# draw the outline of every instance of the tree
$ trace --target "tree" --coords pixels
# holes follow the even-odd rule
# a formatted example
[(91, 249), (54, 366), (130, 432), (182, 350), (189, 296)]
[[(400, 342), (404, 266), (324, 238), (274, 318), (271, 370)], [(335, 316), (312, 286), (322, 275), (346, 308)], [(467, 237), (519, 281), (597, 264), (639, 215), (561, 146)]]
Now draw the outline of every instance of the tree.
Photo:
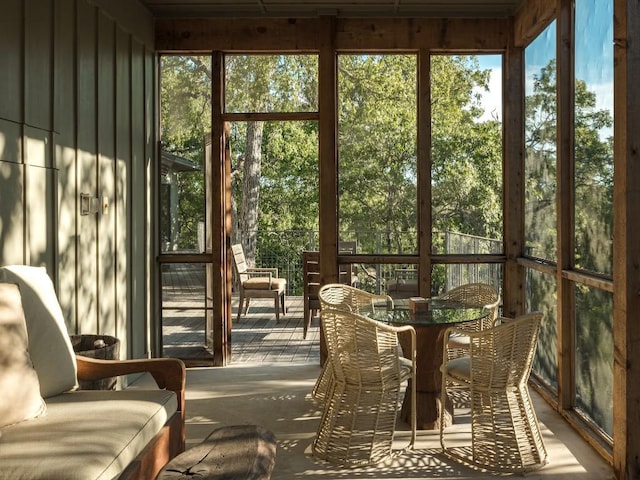
[[(502, 126), (500, 120), (494, 119), (482, 120), (484, 112), (479, 91), (488, 89), (489, 71), (480, 69), (477, 57), (440, 55), (432, 57), (431, 67), (432, 135), (432, 213), (435, 232), (451, 232), (502, 240)], [(440, 237), (434, 239), (434, 248), (439, 252), (447, 253)]]
[[(596, 93), (589, 91), (587, 82), (576, 78), (574, 104), (574, 215), (575, 237), (574, 262), (576, 268), (610, 274), (612, 265), (613, 163), (612, 139), (603, 135), (612, 125), (611, 112), (605, 109), (596, 109)], [(526, 123), (526, 204), (525, 229), (531, 254), (553, 262), (557, 261), (556, 251), (557, 219), (555, 208), (557, 181), (557, 163), (556, 65), (554, 59), (534, 76), (533, 89), (525, 100)], [(575, 322), (576, 349), (575, 354), (577, 404), (608, 433), (612, 433), (611, 409), (613, 385), (612, 294), (575, 282), (576, 317)], [(539, 346), (534, 369), (552, 384), (557, 381), (557, 337), (555, 320), (557, 287), (554, 279), (542, 274), (530, 275), (528, 282), (533, 309), (548, 308), (540, 335)]]
[[(161, 57), (161, 146), (162, 150), (192, 163), (201, 169), (188, 173), (177, 174), (178, 204), (178, 248), (183, 249), (194, 248), (197, 243), (198, 223), (204, 221), (204, 137), (211, 132), (211, 70), (209, 57), (200, 56), (167, 55)], [(166, 221), (173, 221), (167, 217)]]
[(358, 239), (358, 251), (370, 253), (403, 253), (415, 251), (417, 234), (416, 195), (416, 57), (412, 55), (340, 55), (339, 60), (338, 82), (339, 210), (340, 234), (344, 240)]
[[(314, 56), (296, 55), (230, 55), (225, 58), (226, 87), (225, 92), (226, 110), (233, 112), (260, 112), (303, 111), (316, 108), (317, 62)], [(260, 206), (260, 198), (265, 182), (262, 173), (263, 152), (269, 148), (263, 143), (264, 122), (250, 121), (244, 125), (235, 127), (236, 148), (238, 152), (238, 166), (235, 170), (234, 180), (236, 205), (241, 205), (241, 210), (235, 213), (237, 230), (236, 235), (241, 231), (241, 238), (248, 261), (253, 262), (255, 256), (257, 241), (257, 235), (261, 225), (260, 214), (263, 210)], [(244, 142), (236, 140), (244, 134)]]

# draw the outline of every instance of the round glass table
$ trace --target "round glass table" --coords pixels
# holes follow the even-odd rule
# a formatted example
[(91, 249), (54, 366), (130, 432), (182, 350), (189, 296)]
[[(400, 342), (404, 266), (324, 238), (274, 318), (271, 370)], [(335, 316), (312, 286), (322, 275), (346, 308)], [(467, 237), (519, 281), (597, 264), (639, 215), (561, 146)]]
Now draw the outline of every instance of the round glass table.
[[(443, 353), (443, 334), (446, 329), (455, 324), (479, 320), (489, 314), (483, 307), (474, 307), (454, 302), (441, 301), (436, 299), (429, 299), (427, 311), (413, 313), (409, 308), (408, 301), (397, 301), (392, 310), (378, 309), (369, 315), (377, 320), (391, 324), (412, 325), (416, 332), (416, 358), (417, 428), (427, 430), (440, 429), (441, 389), (442, 376), (440, 370)], [(410, 399), (407, 393), (402, 406), (401, 418), (408, 422), (410, 418)], [(451, 403), (447, 400), (445, 407), (449, 414), (444, 416), (446, 425), (451, 423), (453, 409)], [(409, 337), (400, 335), (400, 342), (404, 352), (410, 350)]]

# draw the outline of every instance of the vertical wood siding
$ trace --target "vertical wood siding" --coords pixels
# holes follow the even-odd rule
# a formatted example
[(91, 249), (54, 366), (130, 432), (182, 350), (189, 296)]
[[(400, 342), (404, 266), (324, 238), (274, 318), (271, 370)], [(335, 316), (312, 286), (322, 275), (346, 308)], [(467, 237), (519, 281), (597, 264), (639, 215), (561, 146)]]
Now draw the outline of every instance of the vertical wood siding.
[[(154, 143), (154, 74), (153, 19), (137, 1), (63, 0), (8, 0), (3, 2), (0, 18), (0, 61), (3, 67), (0, 71), (0, 265), (22, 263), (46, 266), (54, 281), (70, 333), (100, 333), (118, 336), (122, 340), (121, 357), (141, 357), (147, 353), (147, 302), (149, 258), (146, 236), (149, 232), (146, 195)], [(80, 215), (80, 193), (108, 199), (109, 206), (106, 214)]]

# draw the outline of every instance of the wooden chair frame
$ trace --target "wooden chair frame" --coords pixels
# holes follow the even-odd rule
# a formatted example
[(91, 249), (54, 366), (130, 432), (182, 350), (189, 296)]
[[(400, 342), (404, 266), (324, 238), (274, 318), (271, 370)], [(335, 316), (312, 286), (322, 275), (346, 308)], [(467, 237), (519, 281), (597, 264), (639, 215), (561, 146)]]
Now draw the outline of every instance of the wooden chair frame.
[[(286, 284), (286, 279), (278, 277), (278, 268), (262, 268), (248, 267), (244, 254), (243, 248), (241, 244), (232, 245), (232, 250), (236, 272), (238, 276), (239, 292), (240, 290), (238, 306), (237, 319), (239, 323), (242, 313), (243, 306), (245, 316), (248, 312), (251, 298), (273, 298), (274, 302), (274, 308), (277, 322), (280, 318), (280, 307), (282, 310), (282, 315), (286, 314), (285, 298)], [(250, 287), (254, 283), (256, 284), (254, 288)], [(252, 279), (259, 280), (253, 283)]]

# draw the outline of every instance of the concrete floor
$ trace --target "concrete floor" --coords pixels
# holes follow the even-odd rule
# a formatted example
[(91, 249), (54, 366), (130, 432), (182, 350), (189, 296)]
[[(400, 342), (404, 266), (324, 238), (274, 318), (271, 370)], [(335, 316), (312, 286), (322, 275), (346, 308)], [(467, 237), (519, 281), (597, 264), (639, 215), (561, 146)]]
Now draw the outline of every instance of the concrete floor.
[[(255, 424), (271, 430), (278, 440), (276, 465), (272, 478), (278, 480), (306, 478), (339, 479), (487, 478), (502, 476), (473, 470), (441, 454), (438, 431), (419, 431), (416, 448), (401, 455), (390, 462), (372, 467), (353, 469), (339, 469), (313, 458), (310, 448), (320, 420), (321, 407), (311, 400), (310, 392), (320, 371), (319, 360), (319, 332), (318, 319), (314, 319), (306, 339), (302, 339), (302, 297), (288, 297), (288, 314), (276, 323), (272, 301), (254, 299), (248, 315), (236, 322), (236, 298), (233, 303), (232, 363), (225, 367), (197, 366), (188, 369), (186, 398), (187, 444), (192, 446), (200, 442), (215, 428), (228, 425)], [(526, 476), (532, 479), (561, 479), (604, 480), (613, 478), (612, 468), (555, 412), (532, 391), (534, 403), (549, 456), (549, 465)], [(203, 315), (198, 315), (199, 290), (188, 283), (167, 298), (163, 327), (166, 356), (188, 357), (188, 352), (205, 352)], [(468, 412), (456, 410), (456, 424), (448, 429), (462, 447), (469, 437), (470, 425)], [(393, 448), (402, 449), (408, 444), (409, 426), (398, 420)], [(191, 365), (208, 365), (206, 361), (192, 361)]]
[[(371, 467), (348, 469), (335, 468), (312, 457), (310, 447), (320, 420), (321, 409), (309, 396), (320, 369), (316, 364), (248, 362), (220, 368), (189, 368), (187, 375), (186, 414), (188, 447), (197, 444), (217, 427), (240, 424), (257, 424), (272, 431), (278, 440), (276, 465), (272, 478), (278, 480), (306, 478), (329, 479), (384, 479), (442, 478), (459, 479), (488, 478), (503, 476), (472, 470), (441, 454), (438, 431), (419, 431), (416, 449), (399, 456), (391, 462)], [(530, 479), (564, 479), (601, 480), (614, 478), (611, 467), (585, 442), (543, 401), (532, 392), (536, 410), (549, 456), (549, 464), (537, 471), (526, 476)], [(469, 437), (469, 418), (465, 411), (456, 411), (456, 425), (448, 427), (456, 445), (462, 446)], [(401, 449), (407, 445), (409, 437), (409, 426), (398, 420), (393, 448)]]

